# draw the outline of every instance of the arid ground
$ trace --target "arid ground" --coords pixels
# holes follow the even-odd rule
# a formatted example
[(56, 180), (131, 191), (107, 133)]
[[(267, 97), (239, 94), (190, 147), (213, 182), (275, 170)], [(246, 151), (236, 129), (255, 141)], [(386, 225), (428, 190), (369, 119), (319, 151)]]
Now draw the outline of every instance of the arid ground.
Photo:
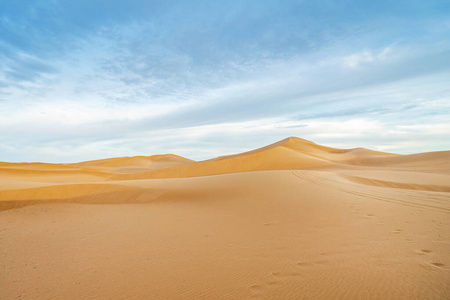
[(403, 155), (385, 153), (364, 149), (337, 149), (323, 146), (298, 138), (288, 138), (272, 145), (245, 153), (198, 162), (174, 155), (115, 158), (71, 164), (23, 163), (0, 163), (0, 299), (345, 299), (450, 299), (450, 151)]

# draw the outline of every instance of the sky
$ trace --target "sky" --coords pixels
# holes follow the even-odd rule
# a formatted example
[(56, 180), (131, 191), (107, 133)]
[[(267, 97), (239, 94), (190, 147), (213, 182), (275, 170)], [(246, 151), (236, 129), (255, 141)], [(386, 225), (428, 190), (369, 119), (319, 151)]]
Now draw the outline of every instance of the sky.
[(240, 0), (217, 1), (87, 0), (18, 0), (0, 2), (0, 161), (19, 162), (73, 162), (110, 157), (172, 153), (198, 160), (255, 149), (293, 135), (320, 144), (341, 148), (363, 147), (383, 151), (405, 154), (431, 151), (450, 150), (450, 2), (446, 0), (371, 1), (341, 0), (292, 1)]

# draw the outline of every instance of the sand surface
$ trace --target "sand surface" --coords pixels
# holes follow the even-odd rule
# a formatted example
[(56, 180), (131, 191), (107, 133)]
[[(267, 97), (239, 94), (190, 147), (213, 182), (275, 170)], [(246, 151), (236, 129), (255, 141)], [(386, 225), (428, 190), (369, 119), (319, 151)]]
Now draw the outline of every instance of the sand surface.
[(450, 151), (404, 155), (398, 155), (362, 149), (338, 149), (322, 146), (297, 138), (289, 138), (272, 145), (245, 153), (197, 162), (174, 155), (167, 155), (115, 158), (71, 164), (17, 163), (0, 163), (0, 299), (450, 299)]

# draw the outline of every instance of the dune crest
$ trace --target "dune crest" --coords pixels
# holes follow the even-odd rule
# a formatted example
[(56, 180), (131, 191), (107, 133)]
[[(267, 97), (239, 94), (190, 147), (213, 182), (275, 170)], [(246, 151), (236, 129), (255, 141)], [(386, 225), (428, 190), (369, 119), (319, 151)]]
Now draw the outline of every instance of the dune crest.
[(302, 139), (294, 137), (290, 137), (267, 146), (250, 151), (233, 155), (219, 157), (212, 159), (191, 164), (137, 174), (116, 175), (111, 177), (110, 180), (128, 180), (158, 178), (175, 178), (205, 176), (232, 173), (268, 170), (309, 169), (329, 167), (342, 163), (350, 162), (363, 157), (367, 158), (374, 157), (389, 157), (398, 155), (363, 149), (338, 149), (324, 146)]

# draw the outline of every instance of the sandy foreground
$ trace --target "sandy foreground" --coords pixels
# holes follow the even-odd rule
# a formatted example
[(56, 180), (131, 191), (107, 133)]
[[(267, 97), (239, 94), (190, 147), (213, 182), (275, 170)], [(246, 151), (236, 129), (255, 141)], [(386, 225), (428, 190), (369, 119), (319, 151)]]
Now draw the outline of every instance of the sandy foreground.
[(272, 145), (245, 153), (197, 162), (174, 155), (116, 158), (71, 164), (20, 163), (0, 163), (0, 299), (327, 299), (450, 299), (450, 151), (405, 155), (397, 155), (362, 149), (338, 149), (322, 146), (297, 138), (289, 138)]

